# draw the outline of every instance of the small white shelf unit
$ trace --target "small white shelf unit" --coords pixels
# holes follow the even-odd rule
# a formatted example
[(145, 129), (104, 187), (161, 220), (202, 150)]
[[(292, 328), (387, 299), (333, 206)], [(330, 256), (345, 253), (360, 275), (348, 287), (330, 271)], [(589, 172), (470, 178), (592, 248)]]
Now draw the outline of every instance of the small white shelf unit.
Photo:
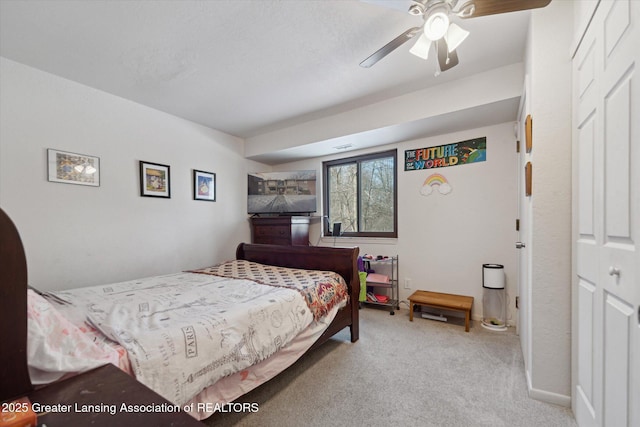
[(399, 310), (399, 259), (397, 254), (379, 259), (364, 259), (365, 267), (366, 271), (373, 270), (377, 273), (386, 275), (390, 278), (388, 282), (370, 281), (368, 278), (366, 282), (367, 289), (372, 288), (381, 288), (390, 290), (389, 298), (387, 302), (378, 302), (367, 300), (363, 302), (364, 304), (388, 307), (390, 310), (390, 315), (395, 315), (395, 310)]

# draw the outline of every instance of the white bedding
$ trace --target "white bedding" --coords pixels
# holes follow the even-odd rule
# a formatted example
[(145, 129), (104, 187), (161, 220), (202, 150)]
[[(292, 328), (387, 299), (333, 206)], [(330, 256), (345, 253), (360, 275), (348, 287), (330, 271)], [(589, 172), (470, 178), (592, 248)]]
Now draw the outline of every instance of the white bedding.
[[(47, 384), (60, 378), (64, 375), (71, 375), (100, 366), (107, 362), (114, 364), (124, 371), (132, 375), (126, 350), (84, 321), (85, 317), (78, 308), (67, 304), (61, 305), (44, 299), (31, 290), (28, 290), (28, 318), (29, 322), (28, 359), (31, 379), (33, 384)], [(186, 411), (195, 418), (201, 420), (210, 416), (217, 406), (230, 403), (279, 374), (296, 361), (315, 343), (335, 317), (338, 311), (346, 305), (346, 300), (336, 305), (324, 316), (310, 325), (289, 343), (272, 356), (248, 368), (223, 378), (205, 389), (185, 404)]]
[(27, 307), (28, 331), (27, 354), (29, 373), (32, 384), (37, 385), (47, 384), (60, 379), (66, 375), (84, 372), (108, 363), (112, 363), (124, 370), (128, 370), (128, 361), (124, 348), (112, 346), (110, 340), (98, 338), (102, 335), (90, 327), (81, 323), (77, 325), (70, 320), (41, 296), (32, 290), (28, 290)]
[(230, 279), (209, 275), (190, 273), (181, 273), (109, 285), (55, 292), (54, 297), (87, 308), (90, 321), (106, 335), (126, 348), (136, 378), (173, 403), (182, 405), (205, 388), (224, 377), (241, 371), (265, 359), (283, 347), (313, 322), (313, 314), (298, 291), (279, 287), (262, 285), (246, 280)]
[(342, 305), (333, 307), (328, 314), (312, 324), (274, 355), (244, 370), (223, 378), (197, 395), (184, 405), (191, 409), (186, 411), (199, 421), (208, 417), (216, 410), (216, 404), (224, 405), (233, 401), (276, 376), (297, 361), (317, 340), (324, 332), (335, 317), (340, 308), (344, 307), (344, 301)]

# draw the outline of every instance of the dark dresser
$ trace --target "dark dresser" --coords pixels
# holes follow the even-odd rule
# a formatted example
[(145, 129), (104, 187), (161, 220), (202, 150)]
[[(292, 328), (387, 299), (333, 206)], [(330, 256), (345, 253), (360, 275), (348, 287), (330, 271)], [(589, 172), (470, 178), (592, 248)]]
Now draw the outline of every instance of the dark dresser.
[(309, 245), (309, 229), (310, 217), (306, 216), (274, 216), (270, 217), (251, 217), (252, 243), (287, 245)]

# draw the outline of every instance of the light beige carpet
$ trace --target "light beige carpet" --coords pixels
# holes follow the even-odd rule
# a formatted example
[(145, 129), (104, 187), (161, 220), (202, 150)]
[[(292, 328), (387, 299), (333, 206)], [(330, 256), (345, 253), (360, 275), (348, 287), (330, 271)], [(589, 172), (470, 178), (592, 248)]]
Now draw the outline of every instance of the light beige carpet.
[(382, 426), (510, 426), (577, 426), (569, 409), (528, 398), (522, 356), (518, 338), (512, 329), (505, 332), (488, 331), (474, 321), (469, 333), (464, 333), (463, 319), (455, 319), (453, 324), (418, 318), (409, 323), (408, 309), (404, 308), (391, 317), (388, 312), (372, 308), (362, 308), (360, 312), (360, 341), (350, 344), (347, 330), (340, 332), (336, 337), (302, 358), (282, 374), (238, 400), (258, 404), (258, 412), (216, 414), (204, 422), (211, 426), (348, 426), (355, 425)]

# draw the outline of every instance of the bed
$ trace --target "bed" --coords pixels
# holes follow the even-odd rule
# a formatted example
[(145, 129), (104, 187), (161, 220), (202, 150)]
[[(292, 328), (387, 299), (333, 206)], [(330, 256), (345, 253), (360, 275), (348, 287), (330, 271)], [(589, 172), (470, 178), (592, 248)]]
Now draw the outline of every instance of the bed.
[[(232, 336), (236, 326), (233, 320), (209, 319), (206, 306), (222, 304), (217, 311), (224, 312), (234, 306), (243, 304), (249, 317), (263, 316), (266, 321), (253, 324), (251, 334), (268, 323), (279, 327), (286, 322), (294, 325), (291, 331), (274, 335), (264, 339), (271, 347), (258, 347), (259, 339), (245, 339), (240, 350), (237, 344), (234, 356), (225, 355), (222, 359), (234, 359), (234, 368), (222, 368), (220, 378), (203, 388), (196, 384), (193, 389), (183, 388), (171, 402), (193, 408), (189, 414), (198, 419), (207, 418), (217, 406), (198, 404), (203, 403), (218, 405), (231, 402), (284, 370), (302, 355), (320, 345), (344, 328), (349, 327), (351, 343), (358, 340), (358, 308), (359, 280), (357, 270), (358, 248), (337, 248), (267, 245), (240, 243), (236, 251), (236, 260), (216, 266), (147, 279), (161, 283), (160, 290), (152, 290), (144, 280), (136, 281), (126, 292), (91, 302), (92, 340), (101, 339), (105, 344), (114, 336), (125, 339), (102, 347), (104, 354), (94, 356), (102, 364), (111, 363), (135, 375), (142, 372), (160, 379), (174, 368), (175, 362), (168, 356), (179, 354), (204, 356), (209, 354), (207, 343), (194, 340), (194, 336), (215, 335), (214, 346), (225, 347), (224, 340)], [(40, 294), (27, 288), (26, 263), (19, 235), (9, 217), (0, 209), (1, 286), (0, 291), (0, 333), (4, 340), (0, 370), (0, 400), (25, 394), (32, 387), (27, 364), (27, 334), (33, 340), (33, 318), (27, 331), (27, 306), (31, 317), (41, 316), (42, 312), (54, 312), (59, 319), (42, 321), (47, 329), (42, 336), (53, 335), (51, 324), (68, 321), (83, 330), (71, 313), (84, 303), (83, 297), (74, 296), (73, 309), (64, 309), (72, 290)], [(189, 292), (184, 284), (168, 293), (164, 287), (169, 280), (186, 278), (207, 292), (205, 297), (196, 297), (197, 304), (188, 305), (182, 315), (158, 316), (150, 324), (151, 331), (161, 328), (159, 336), (167, 342), (158, 344), (161, 368), (138, 367), (141, 354), (134, 354), (141, 348), (145, 352), (154, 345), (144, 341), (149, 333), (145, 330), (135, 336), (139, 324), (129, 327), (121, 321), (127, 310), (138, 311), (143, 305), (133, 299), (136, 293), (153, 292), (156, 300), (163, 300), (172, 310), (182, 304), (175, 298)], [(308, 283), (324, 272), (335, 272), (346, 285), (346, 297), (338, 304), (336, 295), (342, 293), (328, 286), (324, 276), (319, 282), (325, 287), (305, 293)], [(184, 321), (184, 313), (193, 313), (193, 321), (188, 325), (178, 324), (180, 340), (170, 339), (168, 329), (156, 326), (171, 317)], [(254, 279), (258, 281), (261, 295), (247, 297), (238, 304), (235, 299), (223, 304), (221, 296), (228, 287), (235, 298), (243, 298), (243, 291)], [(193, 378), (219, 367), (219, 357), (188, 375), (190, 385)], [(309, 292), (334, 302), (328, 306), (311, 303)], [(92, 288), (116, 290), (129, 286), (127, 282)], [(211, 332), (216, 321), (226, 328), (223, 333)], [(228, 272), (235, 280), (231, 286), (221, 277)], [(57, 325), (65, 331), (63, 339), (68, 339), (71, 326)], [(81, 295), (92, 293), (85, 288), (75, 292)], [(291, 301), (295, 305), (288, 311), (283, 307)], [(176, 350), (177, 341), (184, 342), (184, 348)], [(264, 301), (280, 304), (276, 310)], [(61, 299), (60, 306), (56, 306), (55, 299)], [(31, 342), (31, 351), (38, 345)], [(167, 398), (167, 391), (158, 392)], [(33, 316), (34, 305), (38, 312)], [(246, 338), (247, 332), (239, 334)]]

